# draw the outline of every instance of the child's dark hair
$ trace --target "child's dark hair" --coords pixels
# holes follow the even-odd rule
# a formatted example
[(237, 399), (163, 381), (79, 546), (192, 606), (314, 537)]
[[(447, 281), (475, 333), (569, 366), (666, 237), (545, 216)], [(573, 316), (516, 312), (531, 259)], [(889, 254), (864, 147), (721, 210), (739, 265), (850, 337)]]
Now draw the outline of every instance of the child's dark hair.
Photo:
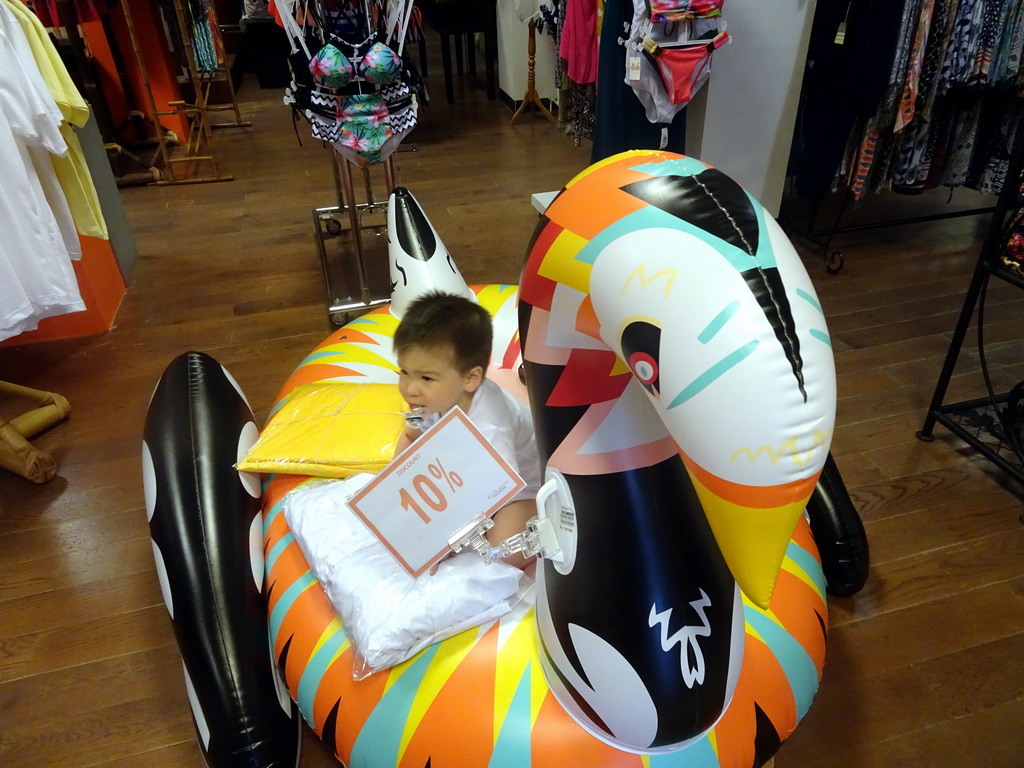
[(481, 306), (461, 296), (437, 291), (431, 291), (413, 301), (408, 307), (394, 335), (393, 344), (396, 354), (400, 354), (413, 347), (430, 347), (450, 346), (453, 351), (455, 367), (463, 374), (480, 365), (486, 373), (491, 358), (493, 330), (490, 314)]

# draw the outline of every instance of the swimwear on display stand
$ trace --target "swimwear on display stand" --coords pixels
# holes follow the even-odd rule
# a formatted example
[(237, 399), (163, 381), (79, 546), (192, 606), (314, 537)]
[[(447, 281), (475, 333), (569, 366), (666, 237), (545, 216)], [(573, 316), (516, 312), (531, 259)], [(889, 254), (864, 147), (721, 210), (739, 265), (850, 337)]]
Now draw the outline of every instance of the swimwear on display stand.
[(771, 216), (731, 178), (691, 157), (636, 150), (596, 163), (569, 182), (544, 213), (530, 243), (520, 285), (467, 286), (425, 213), (408, 190), (396, 188), (388, 205), (392, 301), (346, 324), (312, 351), (283, 385), (273, 415), (300, 385), (324, 381), (397, 383), (391, 338), (409, 301), (435, 288), (475, 298), (494, 318), (494, 351), (488, 377), (531, 405), (546, 481), (538, 500), (538, 524), (549, 532), (532, 593), (499, 619), (436, 643), (396, 666), (353, 680), (353, 646), (281, 512), (284, 496), (307, 478), (280, 473), (261, 478), (234, 469), (258, 436), (251, 409), (228, 371), (207, 355), (191, 351), (171, 363), (153, 394), (143, 438), (146, 499), (158, 572), (183, 659), (199, 742), (210, 767), (296, 765), (303, 718), (345, 766), (469, 768), (569, 765), (608, 768), (747, 768), (768, 762), (809, 709), (822, 673), (828, 624), (826, 594), (853, 595), (866, 581), (868, 556), (863, 528), (829, 451), (835, 419), (835, 372), (825, 318), (802, 262)]

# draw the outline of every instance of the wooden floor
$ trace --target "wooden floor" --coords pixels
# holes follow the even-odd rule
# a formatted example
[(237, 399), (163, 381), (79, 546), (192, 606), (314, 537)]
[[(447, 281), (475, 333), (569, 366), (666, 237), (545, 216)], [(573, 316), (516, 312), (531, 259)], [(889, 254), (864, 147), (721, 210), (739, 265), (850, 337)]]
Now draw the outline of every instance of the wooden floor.
[[(125, 189), (122, 194), (142, 257), (113, 331), (99, 338), (0, 349), (0, 378), (61, 393), (72, 402), (72, 417), (35, 440), (60, 460), (60, 476), (40, 487), (0, 471), (0, 765), (11, 768), (200, 766), (178, 655), (155, 575), (144, 508), (140, 464), (141, 431), (150, 393), (164, 367), (179, 353), (193, 348), (212, 354), (235, 375), (262, 420), (287, 373), (330, 331), (310, 209), (336, 204), (329, 154), (300, 127), (301, 148), (277, 91), (259, 91), (248, 82), (241, 93), (252, 128), (217, 131), (217, 149), (232, 183)], [(915, 440), (975, 261), (983, 219), (964, 219), (845, 235), (846, 270), (836, 278), (826, 275), (812, 250), (806, 260), (827, 315), (836, 353), (840, 399), (834, 453), (868, 528), (873, 558), (870, 582), (856, 598), (831, 600), (831, 627), (825, 678), (811, 711), (777, 756), (776, 768), (1008, 768), (1024, 765), (1024, 530), (1020, 523), (1022, 492), (940, 429), (930, 445)], [(428, 79), (437, 96), (412, 136), (416, 149), (398, 155), (400, 181), (413, 190), (470, 282), (515, 282), (536, 219), (529, 194), (558, 188), (588, 162), (589, 147), (578, 148), (540, 119), (510, 129), (508, 109), (482, 99), (482, 86), (462, 83), (454, 108), (444, 104), (440, 77)], [(988, 293), (987, 356), (1000, 389), (1024, 377), (1024, 292), (999, 284)], [(977, 356), (971, 345), (951, 389), (956, 399), (984, 393)], [(332, 766), (327, 750), (307, 731), (302, 766)], [(380, 239), (370, 239), (367, 252), (382, 254)]]

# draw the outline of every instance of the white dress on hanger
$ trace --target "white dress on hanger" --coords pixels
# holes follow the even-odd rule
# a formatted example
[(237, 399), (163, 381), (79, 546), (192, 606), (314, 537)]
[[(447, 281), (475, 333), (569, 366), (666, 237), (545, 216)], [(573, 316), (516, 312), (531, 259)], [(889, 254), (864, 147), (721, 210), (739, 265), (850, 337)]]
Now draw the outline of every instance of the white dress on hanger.
[(86, 309), (78, 288), (66, 240), (68, 222), (59, 223), (58, 218), (70, 215), (66, 205), (59, 206), (59, 184), (46, 152), (62, 156), (68, 151), (60, 132), (62, 115), (42, 79), (22, 30), (9, 8), (0, 2), (0, 180), (0, 340), (34, 329), (42, 318)]

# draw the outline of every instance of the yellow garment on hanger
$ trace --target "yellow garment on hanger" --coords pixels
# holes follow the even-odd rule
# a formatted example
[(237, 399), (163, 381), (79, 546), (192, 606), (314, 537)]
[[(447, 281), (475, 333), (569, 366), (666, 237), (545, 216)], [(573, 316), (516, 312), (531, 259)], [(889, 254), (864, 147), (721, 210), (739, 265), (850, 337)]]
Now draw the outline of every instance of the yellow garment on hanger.
[(72, 126), (83, 127), (90, 118), (90, 108), (78, 91), (42, 23), (20, 0), (0, 0), (14, 12), (29, 42), (37, 66), (47, 87), (61, 111), (65, 121), (61, 126), (61, 134), (68, 146), (68, 152), (64, 157), (50, 156), (60, 185), (66, 196), (78, 234), (105, 239), (110, 239), (96, 190), (77, 134)]

